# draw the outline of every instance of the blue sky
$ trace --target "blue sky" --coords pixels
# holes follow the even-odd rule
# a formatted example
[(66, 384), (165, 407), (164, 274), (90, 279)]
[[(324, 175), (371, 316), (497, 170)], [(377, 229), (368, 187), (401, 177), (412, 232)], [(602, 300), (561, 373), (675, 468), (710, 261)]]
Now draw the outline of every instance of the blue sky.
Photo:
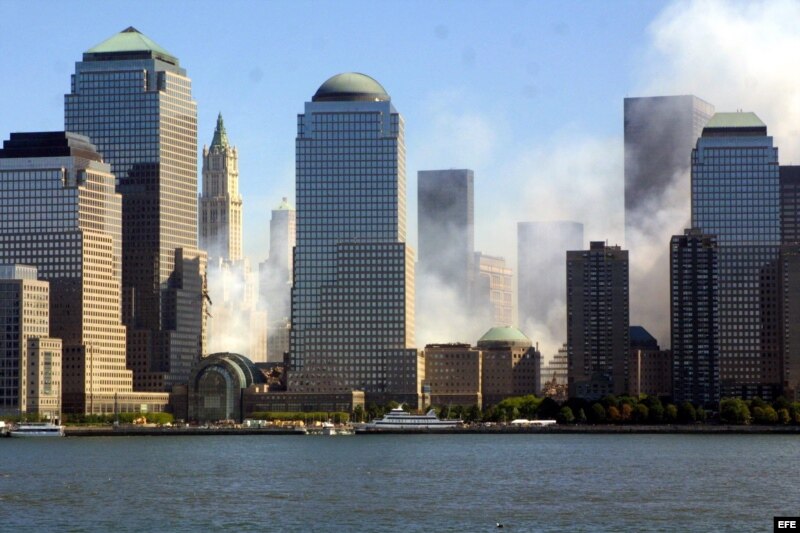
[[(82, 52), (131, 24), (178, 57), (192, 79), (199, 112), (199, 144), (210, 143), (217, 112), (223, 113), (230, 139), (240, 150), (241, 189), (245, 203), (245, 252), (256, 262), (268, 254), (265, 230), (271, 209), (286, 195), (293, 197), (293, 170), (296, 115), (322, 82), (331, 75), (350, 70), (369, 74), (384, 84), (406, 121), (410, 241), (416, 242), (416, 170), (434, 168), (475, 168), (477, 177), (478, 243), (490, 253), (511, 255), (510, 249), (491, 249), (491, 239), (484, 239), (480, 220), (504, 208), (503, 199), (515, 186), (504, 179), (509, 161), (522, 150), (552, 141), (554, 135), (600, 138), (620, 137), (622, 129), (622, 99), (634, 89), (643, 51), (647, 49), (648, 25), (665, 6), (662, 2), (244, 2), (46, 2), (0, 1), (0, 44), (6, 81), (0, 85), (0, 134), (5, 139), (11, 131), (63, 130), (63, 95), (68, 92), (70, 75)], [(536, 211), (519, 214), (519, 220), (536, 218)]]

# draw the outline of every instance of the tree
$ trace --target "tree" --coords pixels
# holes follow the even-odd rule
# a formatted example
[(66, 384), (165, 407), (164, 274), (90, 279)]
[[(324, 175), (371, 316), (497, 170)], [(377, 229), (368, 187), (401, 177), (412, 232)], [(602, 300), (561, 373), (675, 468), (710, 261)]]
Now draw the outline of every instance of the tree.
[(557, 419), (559, 422), (569, 424), (575, 421), (575, 417), (570, 407), (564, 405), (559, 411)]
[(791, 423), (791, 418), (789, 412), (787, 408), (781, 408), (777, 410), (778, 420), (781, 424), (785, 425)]
[(770, 405), (766, 405), (762, 407), (761, 406), (755, 407), (752, 410), (754, 422), (758, 424), (774, 424), (778, 422), (778, 414)]
[(356, 405), (353, 410), (353, 419), (357, 422), (362, 422), (364, 417), (365, 413), (364, 407), (361, 405)]
[(608, 421), (612, 423), (617, 423), (621, 421), (621, 414), (618, 408), (612, 405), (606, 410), (607, 414)]
[(676, 422), (678, 419), (678, 409), (673, 403), (669, 403), (664, 410), (664, 418), (666, 422), (671, 424)]
[(543, 399), (538, 408), (536, 415), (541, 419), (555, 419), (560, 412), (560, 408), (558, 402), (549, 397)]
[(679, 421), (683, 423), (690, 424), (695, 423), (697, 419), (697, 412), (692, 404), (688, 401), (684, 401), (680, 406), (678, 413), (678, 417)]
[(584, 409), (580, 407), (578, 414), (578, 422), (582, 424), (588, 423), (587, 422), (587, 417)]
[(751, 414), (745, 402), (740, 399), (723, 399), (720, 404), (720, 422), (728, 424), (749, 424), (751, 420)]
[(634, 409), (633, 414), (633, 419), (636, 423), (643, 424), (647, 422), (649, 418), (649, 410), (647, 406), (642, 403), (638, 403)]
[(592, 422), (597, 424), (602, 423), (606, 421), (606, 411), (602, 404), (598, 403), (594, 403), (591, 408)]
[(627, 422), (632, 420), (634, 408), (631, 403), (621, 403), (621, 417), (622, 421)]
[(470, 422), (475, 422), (480, 421), (482, 413), (480, 407), (476, 404), (471, 405), (465, 412), (465, 421)]

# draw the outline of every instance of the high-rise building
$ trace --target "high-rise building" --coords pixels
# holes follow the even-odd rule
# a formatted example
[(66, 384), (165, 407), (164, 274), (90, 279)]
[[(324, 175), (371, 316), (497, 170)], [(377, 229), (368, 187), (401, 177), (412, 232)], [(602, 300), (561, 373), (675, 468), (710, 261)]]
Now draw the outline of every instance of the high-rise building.
[(197, 250), (197, 113), (191, 93), (191, 82), (176, 57), (134, 28), (130, 27), (85, 52), (72, 77), (70, 94), (65, 96), (65, 123), (67, 129), (88, 136), (98, 149), (118, 180), (117, 191), (122, 197), (122, 260), (123, 320), (128, 329), (128, 367), (134, 371), (134, 385), (139, 390), (168, 390), (173, 384), (186, 382), (193, 363), (204, 353), (205, 319), (203, 289), (205, 274), (205, 254)]
[(290, 300), (292, 280), (293, 251), (296, 240), (296, 210), (284, 196), (281, 202), (272, 212), (270, 223), (270, 249), (268, 259), (260, 265), (261, 297), (265, 303), (269, 320), (268, 337), (268, 361), (275, 362), (283, 361), (284, 354), (289, 351)]
[(466, 308), (469, 304), (469, 299), (474, 278), (474, 174), (472, 170), (463, 169), (418, 171), (418, 193), (419, 277), (429, 278), (432, 283), (449, 287), (456, 298), (456, 303)]
[(594, 399), (610, 394), (624, 394), (628, 392), (629, 330), (629, 277), (628, 251), (599, 241), (590, 243), (590, 250), (568, 251), (566, 257), (567, 279), (567, 314), (568, 380), (570, 396)]
[(628, 98), (624, 99), (624, 122), (625, 246), (629, 251), (637, 267), (631, 271), (631, 285), (636, 296), (631, 302), (631, 316), (634, 321), (647, 324), (658, 338), (669, 338), (669, 260), (665, 243), (689, 224), (690, 214), (689, 209), (691, 152), (706, 123), (714, 113), (714, 107), (695, 95)]
[(546, 364), (543, 359), (541, 370), (541, 389), (542, 395), (550, 397), (558, 401), (564, 401), (568, 399), (568, 352), (567, 345), (565, 342), (558, 350), (556, 354)]
[(393, 399), (419, 405), (420, 381), (424, 368), (414, 345), (414, 254), (406, 242), (406, 187), (403, 119), (393, 106), (385, 89), (374, 79), (359, 73), (337, 74), (322, 84), (297, 120), (296, 161), (297, 239), (294, 257), (291, 314), (289, 390), (300, 392), (328, 392), (362, 390), (375, 401)]
[(13, 415), (22, 416), (32, 414), (52, 420), (57, 419), (61, 411), (61, 340), (49, 338), (49, 282), (37, 280), (37, 271), (35, 267), (3, 264), (0, 268), (0, 327), (3, 331), (0, 341), (0, 415)]
[(544, 350), (554, 350), (561, 345), (566, 337), (566, 278), (564, 274), (564, 263), (567, 250), (576, 250), (584, 247), (584, 229), (582, 223), (569, 221), (534, 221), (517, 223), (518, 265), (518, 322), (524, 330), (533, 333), (543, 342), (546, 338), (550, 345), (544, 344)]
[(779, 269), (779, 279), (781, 286), (782, 347), (783, 357), (783, 394), (794, 401), (800, 400), (800, 166), (780, 166), (781, 237), (782, 242)]
[(715, 408), (720, 398), (719, 376), (719, 274), (717, 241), (715, 236), (703, 234), (699, 229), (686, 229), (683, 235), (673, 236), (670, 244), (671, 290), (671, 320), (673, 367), (673, 395), (677, 402), (689, 401), (694, 404)]
[(0, 262), (33, 265), (38, 269), (38, 278), (50, 283), (50, 335), (63, 341), (63, 387), (61, 391), (64, 410), (68, 412), (113, 412), (115, 405), (122, 410), (139, 410), (144, 403), (150, 411), (163, 409), (169, 399), (167, 394), (133, 394), (131, 372), (126, 366), (126, 331), (121, 322), (120, 297), (120, 268), (121, 198), (115, 191), (115, 178), (86, 136), (64, 132), (13, 133), (0, 152), (0, 210), (3, 222), (0, 226)]
[(513, 270), (507, 266), (504, 258), (475, 252), (474, 257), (475, 279), (472, 302), (473, 312), (478, 320), (493, 326), (509, 326), (514, 323), (513, 314)]
[(780, 240), (780, 204), (778, 151), (767, 131), (766, 125), (753, 113), (716, 113), (705, 127), (692, 156), (692, 226), (717, 239), (719, 278), (719, 371), (722, 396), (771, 398), (780, 393), (783, 372), (781, 348), (778, 285), (778, 259)]
[(218, 116), (216, 127), (210, 147), (203, 146), (203, 164), (202, 168), (203, 188), (200, 200), (200, 247), (208, 253), (210, 265), (218, 258), (228, 262), (237, 262), (243, 260), (242, 245), (242, 198), (239, 193), (238, 149), (229, 144), (221, 112)]

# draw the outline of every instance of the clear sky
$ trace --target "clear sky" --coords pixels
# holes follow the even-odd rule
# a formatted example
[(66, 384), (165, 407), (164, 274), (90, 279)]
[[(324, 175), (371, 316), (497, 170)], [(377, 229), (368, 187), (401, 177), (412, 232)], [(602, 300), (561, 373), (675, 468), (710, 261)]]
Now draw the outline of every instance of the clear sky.
[(662, 2), (625, 1), (603, 2), (315, 2), (103, 1), (59, 2), (0, 0), (0, 48), (5, 76), (0, 88), (0, 135), (5, 140), (12, 131), (63, 130), (63, 95), (69, 91), (70, 75), (83, 52), (131, 24), (177, 57), (192, 79), (199, 112), (199, 146), (210, 143), (217, 113), (222, 111), (230, 140), (240, 151), (240, 187), (244, 197), (245, 253), (257, 262), (267, 256), (269, 210), (285, 195), (293, 199), (295, 118), (323, 80), (342, 71), (357, 71), (369, 74), (383, 84), (406, 121), (410, 241), (416, 243), (416, 170), (436, 168), (472, 168), (476, 170), (477, 246), (489, 253), (514, 256), (513, 243), (495, 243), (497, 231), (514, 233), (513, 219), (498, 229), (496, 223), (480, 224), (502, 211), (513, 211), (518, 220), (539, 218), (534, 201), (527, 212), (503, 202), (519, 184), (506, 176), (520, 172), (518, 155), (533, 147), (550, 145), (555, 137), (620, 138), (622, 129), (622, 99), (635, 87), (642, 51), (647, 49), (648, 25), (665, 6)]

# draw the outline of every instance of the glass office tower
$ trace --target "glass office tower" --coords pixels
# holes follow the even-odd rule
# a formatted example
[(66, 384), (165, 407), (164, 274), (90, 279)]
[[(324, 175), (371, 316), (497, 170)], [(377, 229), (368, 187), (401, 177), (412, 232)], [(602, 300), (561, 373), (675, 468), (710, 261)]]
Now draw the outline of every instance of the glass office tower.
[(191, 95), (191, 81), (175, 57), (134, 28), (130, 27), (85, 52), (72, 77), (70, 94), (65, 95), (65, 129), (89, 136), (117, 178), (117, 190), (122, 196), (122, 259), (123, 319), (128, 328), (128, 365), (134, 372), (134, 386), (141, 390), (163, 390), (188, 379), (190, 368), (203, 351), (204, 319), (202, 289), (206, 257), (197, 250), (197, 106)]
[(780, 214), (778, 150), (767, 132), (767, 127), (755, 113), (716, 113), (706, 126), (692, 153), (692, 226), (717, 237), (719, 278), (719, 347), (721, 396), (761, 397), (770, 398), (779, 392), (781, 380), (780, 328), (777, 269), (780, 240)]
[(291, 314), (289, 390), (304, 392), (364, 390), (371, 402), (390, 399), (415, 403), (419, 401), (419, 358), (414, 348), (414, 285), (413, 254), (406, 241), (406, 188), (403, 122), (383, 87), (367, 75), (347, 72), (328, 79), (305, 106), (305, 113), (298, 116), (298, 132), (296, 140), (296, 241)]

